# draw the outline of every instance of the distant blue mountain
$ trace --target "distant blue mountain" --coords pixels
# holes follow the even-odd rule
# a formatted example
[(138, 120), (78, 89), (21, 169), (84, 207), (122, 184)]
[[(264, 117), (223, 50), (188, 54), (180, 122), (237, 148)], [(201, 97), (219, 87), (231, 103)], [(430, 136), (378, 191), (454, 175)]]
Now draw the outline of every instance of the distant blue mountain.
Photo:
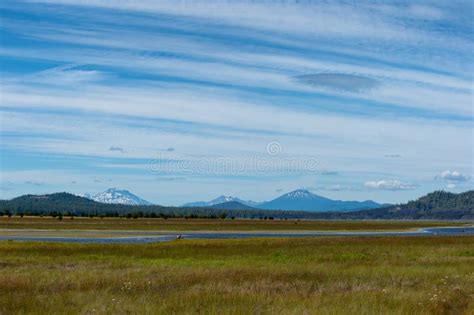
[[(215, 205), (219, 205), (223, 206), (226, 202), (229, 207), (231, 202), (236, 202), (236, 205), (241, 204), (253, 208), (259, 209), (282, 210), (292, 210), (313, 211), (317, 212), (324, 211), (350, 211), (362, 209), (371, 209), (386, 206), (370, 200), (362, 201), (350, 201), (334, 200), (317, 195), (303, 189), (299, 189), (285, 194), (273, 200), (266, 202), (258, 202), (247, 200), (243, 200), (236, 197), (228, 196), (220, 196), (217, 198), (207, 202), (201, 201), (184, 204), (182, 207), (214, 207)], [(242, 209), (245, 207), (238, 206)], [(232, 208), (236, 208), (234, 204)]]
[(208, 207), (216, 205), (234, 201), (247, 206), (252, 207), (257, 207), (255, 206), (259, 204), (258, 203), (250, 200), (243, 200), (236, 197), (222, 195), (210, 201), (200, 201), (183, 204), (182, 207)]
[(361, 209), (369, 209), (382, 207), (382, 205), (371, 200), (361, 201), (348, 201), (334, 200), (317, 195), (303, 189), (299, 189), (285, 194), (273, 200), (258, 205), (257, 207), (262, 209), (283, 210), (298, 210), (319, 212), (324, 211), (349, 211)]
[(241, 203), (237, 201), (227, 201), (229, 202), (225, 202), (217, 204), (212, 205), (207, 207), (208, 208), (215, 209), (234, 210), (258, 210), (258, 209)]

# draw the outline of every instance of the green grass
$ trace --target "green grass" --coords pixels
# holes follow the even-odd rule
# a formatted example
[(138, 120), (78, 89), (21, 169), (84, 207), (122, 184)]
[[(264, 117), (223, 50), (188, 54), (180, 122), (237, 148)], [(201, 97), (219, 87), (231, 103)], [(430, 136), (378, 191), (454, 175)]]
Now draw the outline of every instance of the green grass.
[(246, 314), (474, 314), (474, 236), (456, 237), (354, 237), (222, 240), (197, 241), (185, 240), (151, 244), (104, 245), (19, 242), (0, 242), (0, 314), (155, 314), (159, 313)]
[(241, 220), (219, 219), (210, 220), (208, 219), (170, 219), (166, 220), (162, 219), (147, 219), (143, 218), (137, 219), (103, 218), (74, 218), (72, 221), (69, 217), (65, 217), (61, 221), (55, 218), (47, 217), (12, 217), (10, 218), (6, 217), (0, 217), (0, 229), (40, 229), (95, 230), (122, 230), (191, 231), (200, 231), (204, 230), (213, 231), (227, 231), (288, 230), (400, 230), (414, 228), (467, 224), (463, 222), (429, 221), (323, 221), (301, 220)]

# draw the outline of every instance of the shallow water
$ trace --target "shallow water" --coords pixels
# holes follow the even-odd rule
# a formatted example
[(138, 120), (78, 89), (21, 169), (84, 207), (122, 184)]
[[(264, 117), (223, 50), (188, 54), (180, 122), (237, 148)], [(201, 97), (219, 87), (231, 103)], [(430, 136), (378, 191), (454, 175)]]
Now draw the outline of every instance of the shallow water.
[(366, 231), (334, 232), (330, 231), (308, 232), (212, 232), (199, 232), (182, 234), (172, 233), (165, 233), (158, 235), (146, 235), (101, 237), (81, 236), (33, 236), (11, 235), (0, 236), (0, 240), (31, 241), (65, 242), (70, 243), (145, 243), (162, 242), (175, 240), (178, 235), (181, 235), (183, 239), (192, 239), (196, 240), (205, 239), (231, 239), (277, 237), (305, 237), (338, 236), (435, 236), (433, 235), (445, 236), (474, 235), (474, 226), (468, 227), (446, 227), (424, 228), (406, 231)]

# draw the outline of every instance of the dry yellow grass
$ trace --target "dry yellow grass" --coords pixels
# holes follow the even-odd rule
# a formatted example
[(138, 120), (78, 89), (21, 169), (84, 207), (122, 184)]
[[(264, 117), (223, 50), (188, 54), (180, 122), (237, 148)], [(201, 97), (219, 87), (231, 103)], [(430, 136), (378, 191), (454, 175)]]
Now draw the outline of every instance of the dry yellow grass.
[(137, 219), (103, 218), (81, 218), (75, 217), (72, 221), (69, 217), (65, 217), (60, 222), (57, 218), (47, 217), (13, 217), (9, 218), (5, 216), (0, 218), (0, 230), (8, 228), (13, 229), (71, 229), (94, 230), (152, 230), (175, 231), (179, 230), (196, 231), (202, 230), (217, 231), (227, 231), (231, 230), (238, 231), (267, 230), (399, 230), (423, 227), (446, 226), (448, 225), (453, 226), (466, 224), (466, 222), (426, 221), (326, 221), (322, 220), (318, 221), (308, 220), (258, 220), (202, 219), (151, 219), (141, 218)]
[(236, 314), (474, 314), (474, 236), (458, 237), (356, 237), (191, 241), (187, 240), (155, 244), (129, 245), (106, 245), (0, 242), (0, 314), (147, 314), (168, 313)]

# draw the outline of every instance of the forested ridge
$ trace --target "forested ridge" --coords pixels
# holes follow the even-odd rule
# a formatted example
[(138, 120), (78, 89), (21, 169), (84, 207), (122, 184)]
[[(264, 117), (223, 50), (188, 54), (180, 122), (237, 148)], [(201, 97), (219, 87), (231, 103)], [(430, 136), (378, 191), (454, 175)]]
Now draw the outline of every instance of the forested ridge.
[(299, 219), (444, 219), (449, 220), (474, 219), (474, 192), (473, 190), (458, 194), (442, 191), (436, 191), (413, 201), (407, 203), (374, 209), (363, 210), (348, 212), (317, 212), (250, 209), (243, 205), (239, 210), (237, 204), (232, 203), (232, 209), (226, 208), (224, 203), (222, 210), (217, 206), (207, 208), (197, 207), (192, 208), (174, 207), (166, 207), (157, 205), (143, 206), (136, 206), (101, 203), (65, 192), (45, 195), (25, 195), (9, 200), (0, 200), (0, 215), (37, 215), (70, 216), (107, 216), (152, 217), (227, 218), (236, 218)]

